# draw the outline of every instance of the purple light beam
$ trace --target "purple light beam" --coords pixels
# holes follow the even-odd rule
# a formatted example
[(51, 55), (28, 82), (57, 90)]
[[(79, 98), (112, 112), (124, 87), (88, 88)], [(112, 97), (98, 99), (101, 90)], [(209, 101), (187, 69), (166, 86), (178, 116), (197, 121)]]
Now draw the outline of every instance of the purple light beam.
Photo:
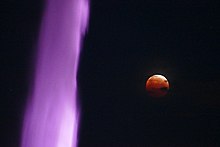
[(31, 92), (29, 96), (23, 124), (21, 147), (77, 147), (77, 132), (79, 120), (79, 110), (76, 102), (77, 94), (77, 83), (76, 76), (81, 43), (81, 40), (86, 30), (89, 12), (89, 4), (88, 0), (47, 0), (44, 15), (41, 26), (39, 41), (38, 46), (38, 50), (35, 73)]

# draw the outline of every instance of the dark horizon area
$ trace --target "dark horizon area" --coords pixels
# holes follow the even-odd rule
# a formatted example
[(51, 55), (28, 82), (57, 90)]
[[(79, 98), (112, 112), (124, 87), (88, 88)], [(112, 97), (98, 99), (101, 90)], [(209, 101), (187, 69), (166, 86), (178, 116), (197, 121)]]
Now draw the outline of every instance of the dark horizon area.
[[(220, 3), (216, 1), (200, 0), (187, 1), (137, 0), (115, 0), (107, 1), (91, 0), (90, 20), (87, 33), (82, 46), (78, 71), (78, 85), (79, 101), (81, 109), (81, 117), (79, 131), (79, 147), (141, 147), (150, 146), (154, 147), (175, 146), (203, 146), (216, 147), (220, 145), (220, 77), (219, 38), (220, 28)], [(1, 28), (2, 48), (2, 67), (1, 71), (2, 87), (1, 105), (2, 113), (1, 122), (3, 122), (2, 141), (4, 147), (18, 147), (20, 142), (23, 113), (33, 78), (35, 56), (39, 29), (44, 6), (44, 1), (29, 0), (18, 1), (12, 0), (4, 3), (3, 9), (3, 23)], [(152, 74), (162, 74), (167, 78), (170, 84), (170, 91), (164, 98), (153, 98), (148, 95), (145, 89), (145, 82)]]

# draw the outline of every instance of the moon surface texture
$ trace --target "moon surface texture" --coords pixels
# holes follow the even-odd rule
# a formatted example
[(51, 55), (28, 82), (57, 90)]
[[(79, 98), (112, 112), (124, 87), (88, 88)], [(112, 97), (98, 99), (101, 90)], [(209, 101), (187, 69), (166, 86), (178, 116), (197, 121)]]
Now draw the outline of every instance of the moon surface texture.
[(149, 95), (153, 97), (161, 97), (165, 96), (168, 92), (169, 88), (169, 83), (167, 79), (162, 75), (154, 75), (150, 77), (146, 82), (146, 89)]

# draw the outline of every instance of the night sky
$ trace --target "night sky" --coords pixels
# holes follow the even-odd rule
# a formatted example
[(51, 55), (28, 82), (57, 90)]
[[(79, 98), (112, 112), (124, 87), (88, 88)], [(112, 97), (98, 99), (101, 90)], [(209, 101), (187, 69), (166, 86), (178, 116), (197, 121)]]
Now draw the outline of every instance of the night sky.
[[(219, 55), (220, 41), (220, 1), (196, 0), (189, 1), (179, 0), (175, 1), (167, 0), (111, 0), (107, 1), (99, 0), (91, 0), (91, 11), (88, 32), (85, 37), (80, 57), (80, 62), (78, 72), (78, 81), (79, 101), (81, 105), (81, 122), (79, 132), (79, 147), (127, 147), (202, 146), (220, 146), (220, 59)], [(31, 84), (34, 57), (38, 38), (39, 25), (41, 20), (44, 4), (42, 0), (28, 0), (18, 1), (12, 0), (4, 3), (2, 10), (3, 22), (1, 26), (1, 95), (1, 119), (3, 130), (3, 146), (12, 147), (18, 147), (20, 138), (23, 113), (29, 88)], [(167, 78), (170, 84), (170, 91), (165, 97), (155, 98), (149, 97), (145, 89), (145, 81), (153, 74), (162, 74)]]

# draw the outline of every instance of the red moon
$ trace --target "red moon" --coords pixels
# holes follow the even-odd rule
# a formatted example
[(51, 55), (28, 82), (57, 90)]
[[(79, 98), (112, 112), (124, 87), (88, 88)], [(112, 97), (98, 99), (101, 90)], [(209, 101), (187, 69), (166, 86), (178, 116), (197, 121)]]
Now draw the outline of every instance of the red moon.
[(160, 75), (154, 75), (150, 77), (146, 82), (146, 89), (149, 95), (153, 97), (162, 97), (166, 95), (169, 89), (169, 83), (168, 81), (164, 76)]

